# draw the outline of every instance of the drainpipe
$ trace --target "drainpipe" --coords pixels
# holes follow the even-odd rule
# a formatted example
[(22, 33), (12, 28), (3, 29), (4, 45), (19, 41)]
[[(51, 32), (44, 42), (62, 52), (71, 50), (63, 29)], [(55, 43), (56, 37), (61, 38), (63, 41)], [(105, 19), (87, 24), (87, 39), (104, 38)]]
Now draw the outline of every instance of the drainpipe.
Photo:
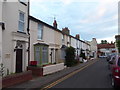
[(28, 22), (27, 27), (27, 32), (29, 36), (28, 41), (28, 65), (29, 67), (30, 55), (30, 31), (29, 26), (30, 22), (29, 19), (29, 14), (30, 8), (29, 10), (30, 6), (30, 1), (28, 0), (28, 20), (27, 24)]
[(0, 65), (2, 62), (2, 25), (0, 23)]
[(0, 0), (0, 63), (2, 63), (2, 31), (3, 29), (2, 28), (4, 23), (2, 21), (2, 2)]

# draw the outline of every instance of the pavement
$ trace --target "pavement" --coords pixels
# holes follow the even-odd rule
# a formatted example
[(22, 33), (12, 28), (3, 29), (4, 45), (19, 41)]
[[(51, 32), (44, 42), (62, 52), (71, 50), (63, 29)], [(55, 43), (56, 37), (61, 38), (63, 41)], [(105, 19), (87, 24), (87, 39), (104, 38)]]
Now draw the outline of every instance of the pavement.
[(23, 90), (31, 90), (41, 88), (51, 83), (52, 82), (53, 82), (71, 73), (89, 64), (90, 63), (95, 62), (99, 59), (95, 59), (93, 60), (89, 60), (89, 61), (85, 63), (81, 63), (77, 65), (72, 67), (68, 67), (62, 70), (55, 73), (54, 73), (41, 77), (34, 78), (31, 80), (20, 84), (9, 87), (3, 90), (11, 89), (13, 88), (13, 89), (17, 88), (21, 88)]

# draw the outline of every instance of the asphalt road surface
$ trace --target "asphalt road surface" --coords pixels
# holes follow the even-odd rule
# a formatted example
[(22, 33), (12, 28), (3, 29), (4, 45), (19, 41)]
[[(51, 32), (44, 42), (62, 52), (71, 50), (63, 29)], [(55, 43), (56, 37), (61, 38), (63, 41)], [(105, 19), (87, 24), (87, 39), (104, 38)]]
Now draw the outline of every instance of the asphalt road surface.
[(99, 60), (93, 64), (84, 69), (76, 74), (65, 80), (52, 87), (53, 88), (112, 88), (111, 84), (111, 80), (109, 75), (110, 73), (109, 69), (108, 68), (108, 61), (107, 63), (106, 59), (101, 59)]

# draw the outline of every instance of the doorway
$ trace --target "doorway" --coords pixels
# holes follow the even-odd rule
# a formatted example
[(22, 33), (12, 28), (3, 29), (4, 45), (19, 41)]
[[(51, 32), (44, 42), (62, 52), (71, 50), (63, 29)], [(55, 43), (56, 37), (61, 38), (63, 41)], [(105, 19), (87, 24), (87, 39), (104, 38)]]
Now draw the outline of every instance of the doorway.
[(18, 73), (22, 72), (22, 64), (23, 52), (22, 54), (23, 50), (21, 49), (17, 49), (16, 52), (16, 73)]

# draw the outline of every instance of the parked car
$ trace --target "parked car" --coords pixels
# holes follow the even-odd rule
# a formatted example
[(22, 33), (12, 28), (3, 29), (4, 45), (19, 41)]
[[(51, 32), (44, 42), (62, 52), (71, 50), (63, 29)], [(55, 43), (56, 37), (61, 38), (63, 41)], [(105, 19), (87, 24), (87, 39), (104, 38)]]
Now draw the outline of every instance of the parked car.
[(108, 56), (99, 56), (99, 58), (106, 58)]
[(108, 61), (108, 69), (110, 69), (111, 71), (113, 63), (115, 61), (115, 57), (117, 56), (111, 56), (109, 60)]
[(117, 56), (113, 57), (111, 61), (108, 62), (112, 65), (110, 65), (111, 67), (110, 66), (111, 74), (112, 86), (116, 88), (119, 87), (120, 87), (120, 56), (116, 55)]
[(106, 58), (107, 61), (111, 60), (112, 55), (108, 55)]
[(114, 53), (107, 55), (106, 60), (109, 62), (113, 56), (116, 56), (116, 54)]

